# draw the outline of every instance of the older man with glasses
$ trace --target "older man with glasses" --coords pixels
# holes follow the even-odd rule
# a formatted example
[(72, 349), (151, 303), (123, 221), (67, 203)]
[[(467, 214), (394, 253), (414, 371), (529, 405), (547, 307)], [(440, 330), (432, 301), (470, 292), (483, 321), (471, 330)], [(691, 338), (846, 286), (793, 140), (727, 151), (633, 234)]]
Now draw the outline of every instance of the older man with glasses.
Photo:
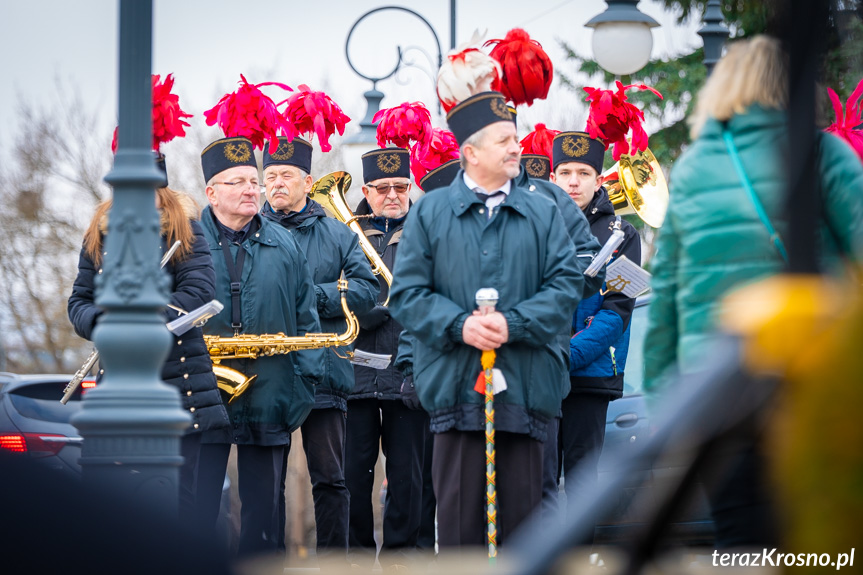
[[(369, 568), (375, 563), (375, 546), (372, 496), (375, 468), (380, 446), (386, 458), (387, 495), (384, 509), (381, 566), (385, 569), (408, 562), (416, 547), (419, 530), (422, 495), (423, 446), (428, 427), (428, 417), (420, 408), (411, 385), (403, 389), (404, 375), (390, 364), (385, 370), (355, 365), (355, 386), (348, 403), (346, 465), (346, 478), (350, 495), (350, 536), (351, 558), (354, 563)], [(355, 211), (368, 239), (377, 250), (386, 266), (391, 270), (394, 266), (397, 249), (405, 219), (410, 208), (409, 193), (411, 187), (408, 149), (386, 148), (374, 150), (363, 155), (364, 198)], [(379, 303), (370, 312), (358, 316), (362, 328), (355, 345), (356, 349), (395, 357), (402, 326), (390, 317), (388, 308)], [(389, 286), (381, 280), (378, 302), (387, 302)]]
[[(202, 211), (201, 222), (213, 259), (216, 276), (216, 298), (224, 304), (224, 310), (208, 321), (204, 329), (206, 334), (230, 337), (241, 334), (253, 335), (283, 333), (287, 336), (297, 336), (320, 331), (314, 284), (306, 258), (290, 232), (259, 214), (261, 191), (252, 142), (242, 137), (229, 137), (212, 142), (201, 154), (209, 206)], [(314, 404), (314, 386), (323, 380), (324, 350), (306, 350), (288, 355), (263, 356), (257, 359), (224, 360), (221, 364), (256, 379), (244, 393), (226, 405), (231, 426), (204, 433), (198, 477), (198, 506), (204, 528), (214, 528), (218, 512), (222, 485), (232, 444), (237, 445), (238, 488), (242, 506), (239, 551), (241, 555), (277, 551), (279, 490), (284, 454), (289, 447), (291, 434), (306, 418)]]

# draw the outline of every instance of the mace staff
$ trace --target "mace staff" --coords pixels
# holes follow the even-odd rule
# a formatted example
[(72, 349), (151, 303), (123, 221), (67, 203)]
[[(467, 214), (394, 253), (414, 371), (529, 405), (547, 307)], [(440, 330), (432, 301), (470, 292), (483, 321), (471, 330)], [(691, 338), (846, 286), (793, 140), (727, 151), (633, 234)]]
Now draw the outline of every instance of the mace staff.
[[(488, 558), (490, 563), (494, 563), (497, 555), (497, 506), (496, 483), (495, 446), (493, 370), (496, 355), (494, 350), (483, 350), (481, 360), (484, 372), (485, 384), (484, 396), (485, 400), (485, 429), (486, 489)], [(483, 288), (478, 290), (475, 297), (477, 305), (483, 316), (495, 311), (495, 306), (499, 298), (497, 290), (493, 288)]]

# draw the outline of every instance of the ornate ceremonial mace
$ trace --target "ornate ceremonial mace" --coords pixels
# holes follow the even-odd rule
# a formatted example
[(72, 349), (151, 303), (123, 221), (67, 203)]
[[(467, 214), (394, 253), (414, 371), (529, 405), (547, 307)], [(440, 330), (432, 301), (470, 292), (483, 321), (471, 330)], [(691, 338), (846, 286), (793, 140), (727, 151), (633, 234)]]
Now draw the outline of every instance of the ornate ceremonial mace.
[[(494, 413), (493, 369), (496, 355), (494, 350), (483, 350), (481, 359), (485, 380), (485, 398), (486, 482), (487, 523), (488, 554), (489, 562), (494, 564), (497, 554), (496, 541), (497, 537), (496, 520), (497, 509), (496, 486)], [(495, 311), (495, 306), (499, 298), (497, 290), (493, 288), (483, 288), (478, 290), (475, 297), (477, 305), (483, 316)]]

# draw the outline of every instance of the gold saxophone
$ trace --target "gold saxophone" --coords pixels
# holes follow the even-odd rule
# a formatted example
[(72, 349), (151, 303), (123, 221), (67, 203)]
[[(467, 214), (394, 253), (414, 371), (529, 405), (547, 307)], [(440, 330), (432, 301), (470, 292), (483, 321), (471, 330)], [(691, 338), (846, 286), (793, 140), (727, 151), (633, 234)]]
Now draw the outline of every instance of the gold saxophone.
[[(315, 181), (308, 195), (312, 199), (321, 205), (337, 219), (347, 225), (358, 237), (360, 247), (370, 262), (373, 274), (382, 276), (388, 286), (392, 286), (393, 276), (357, 221), (358, 217), (353, 214), (345, 198), (345, 194), (350, 187), (353, 178), (346, 172), (338, 171), (326, 175)], [(382, 305), (388, 305), (389, 297)]]
[[(337, 283), (341, 296), (341, 303), (347, 324), (347, 329), (343, 334), (329, 333), (308, 333), (302, 336), (287, 336), (282, 333), (254, 335), (246, 334), (229, 337), (210, 335), (203, 336), (213, 363), (213, 370), (217, 377), (217, 386), (230, 396), (229, 404), (245, 392), (258, 375), (247, 377), (241, 372), (220, 364), (221, 360), (245, 358), (255, 359), (261, 356), (281, 355), (300, 350), (345, 346), (353, 343), (359, 333), (359, 323), (353, 312), (347, 307), (346, 294), (349, 283), (341, 278)], [(349, 351), (348, 358), (353, 354)]]

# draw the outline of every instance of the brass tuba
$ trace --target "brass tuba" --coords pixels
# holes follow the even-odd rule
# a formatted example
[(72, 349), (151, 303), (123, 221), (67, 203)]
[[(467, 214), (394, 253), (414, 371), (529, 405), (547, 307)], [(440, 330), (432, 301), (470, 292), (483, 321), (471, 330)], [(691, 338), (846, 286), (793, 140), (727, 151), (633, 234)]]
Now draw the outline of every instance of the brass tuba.
[[(345, 194), (350, 187), (352, 179), (349, 173), (342, 171), (337, 171), (326, 175), (315, 181), (309, 193), (309, 197), (321, 205), (338, 220), (346, 224), (358, 237), (360, 246), (371, 264), (372, 272), (383, 277), (389, 287), (392, 287), (392, 274), (385, 264), (375, 248), (369, 241), (346, 201)], [(389, 298), (382, 304), (386, 306)]]
[(661, 168), (654, 155), (648, 148), (633, 155), (624, 154), (616, 164), (602, 174), (603, 182), (614, 207), (616, 215), (636, 214), (647, 224), (655, 228), (662, 227), (669, 200), (668, 187)]
[(203, 336), (213, 363), (213, 370), (217, 377), (218, 387), (229, 395), (229, 404), (246, 391), (257, 376), (246, 377), (241, 372), (220, 364), (221, 360), (245, 358), (255, 359), (261, 356), (268, 356), (286, 354), (292, 351), (351, 345), (359, 333), (359, 322), (347, 306), (346, 295), (349, 283), (345, 280), (338, 280), (338, 287), (341, 293), (341, 303), (347, 324), (345, 332), (341, 334), (331, 333), (308, 333), (302, 336), (287, 336), (282, 333), (257, 335), (245, 334), (232, 337), (224, 337), (212, 335)]

